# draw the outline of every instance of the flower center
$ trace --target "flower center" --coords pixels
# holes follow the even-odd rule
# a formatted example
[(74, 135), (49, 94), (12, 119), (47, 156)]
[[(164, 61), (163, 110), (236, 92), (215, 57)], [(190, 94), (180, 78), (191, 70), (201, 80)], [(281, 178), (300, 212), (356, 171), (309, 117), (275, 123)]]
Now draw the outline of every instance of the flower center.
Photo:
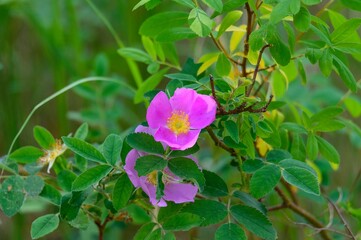
[(189, 118), (188, 114), (187, 114), (182, 111), (173, 111), (171, 117), (168, 118), (167, 122), (167, 126), (171, 131), (177, 135), (182, 134), (188, 133), (190, 126)]
[(155, 186), (157, 183), (157, 171), (155, 170), (153, 171), (147, 175), (147, 181), (153, 185)]

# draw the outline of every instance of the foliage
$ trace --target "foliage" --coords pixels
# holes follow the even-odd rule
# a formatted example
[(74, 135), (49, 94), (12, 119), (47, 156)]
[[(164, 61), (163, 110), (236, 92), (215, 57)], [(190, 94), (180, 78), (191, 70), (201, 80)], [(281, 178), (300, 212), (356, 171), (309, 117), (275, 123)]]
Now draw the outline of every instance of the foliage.
[[(31, 238), (36, 239), (55, 231), (63, 221), (80, 230), (87, 229), (90, 220), (97, 226), (101, 240), (110, 221), (141, 225), (133, 239), (175, 239), (176, 233), (213, 225), (215, 239), (246, 239), (253, 235), (263, 239), (277, 239), (279, 227), (273, 212), (289, 210), (286, 217), (309, 227), (323, 239), (335, 239), (341, 235), (355, 239), (354, 231), (342, 214), (347, 213), (361, 223), (359, 206), (354, 206), (353, 193), (335, 200), (334, 189), (328, 189), (327, 178), (346, 161), (329, 140), (330, 135), (347, 135), (356, 142), (361, 139), (361, 128), (350, 119), (361, 116), (361, 100), (355, 92), (361, 87), (350, 66), (350, 61), (361, 60), (360, 18), (348, 19), (331, 8), (333, 0), (327, 3), (315, 0), (247, 0), (176, 0), (172, 1), (142, 0), (135, 4), (133, 11), (161, 9), (143, 21), (139, 29), (142, 46), (125, 46), (111, 25), (92, 2), (87, 1), (116, 39), (119, 48), (113, 51), (119, 57), (124, 58), (134, 80), (134, 84), (125, 83), (125, 79), (100, 78), (103, 93), (82, 85), (75, 88), (75, 92), (96, 105), (100, 103), (92, 98), (113, 99), (116, 93), (121, 91), (136, 104), (142, 104), (147, 107), (162, 89), (166, 97), (171, 98), (177, 89), (194, 89), (200, 97), (211, 96), (216, 105), (216, 120), (202, 130), (197, 144), (184, 150), (169, 147), (152, 132), (133, 131), (143, 120), (129, 121), (129, 128), (123, 131), (110, 131), (105, 127), (108, 121), (116, 122), (111, 109), (100, 106), (101, 115), (70, 113), (71, 118), (85, 122), (75, 132), (62, 132), (63, 137), (53, 137), (52, 131), (40, 126), (33, 127), (33, 135), (38, 146), (24, 146), (12, 151), (1, 162), (2, 174), (0, 206), (5, 216), (12, 217), (31, 199), (45, 199), (53, 211), (34, 220), (31, 227)], [(173, 181), (198, 187), (198, 193), (193, 200), (180, 202), (166, 198), (167, 185)], [(141, 179), (155, 186), (157, 204), (149, 202), (145, 186), (137, 186), (126, 168), (127, 158), (133, 151), (140, 155), (133, 167)], [(34, 112), (47, 102), (73, 87), (97, 79), (93, 77), (75, 82), (54, 94), (35, 107), (15, 138), (14, 143)], [(331, 221), (327, 224), (327, 219), (310, 213), (305, 199), (326, 209), (328, 202)], [(204, 41), (211, 46), (198, 48), (194, 56), (182, 56), (183, 44), (197, 43), (200, 47)], [(345, 7), (360, 11), (357, 1), (341, 1)], [(89, 136), (95, 125), (101, 133), (96, 138)], [(139, 66), (146, 69), (148, 77), (143, 81)], [(315, 66), (320, 73), (315, 77), (308, 74)], [(100, 58), (97, 72), (106, 67), (104, 61)], [(325, 86), (333, 86), (331, 79), (337, 79), (336, 86), (325, 90)], [(220, 167), (205, 162), (214, 158)], [(46, 165), (52, 172), (48, 175), (42, 168)], [(334, 100), (330, 99), (334, 91), (340, 94)], [(339, 220), (333, 222), (333, 208)], [(165, 205), (158, 204), (163, 199), (167, 200)], [(318, 94), (311, 95), (310, 89)], [(214, 142), (216, 151), (211, 150)], [(229, 175), (236, 175), (231, 181)]]

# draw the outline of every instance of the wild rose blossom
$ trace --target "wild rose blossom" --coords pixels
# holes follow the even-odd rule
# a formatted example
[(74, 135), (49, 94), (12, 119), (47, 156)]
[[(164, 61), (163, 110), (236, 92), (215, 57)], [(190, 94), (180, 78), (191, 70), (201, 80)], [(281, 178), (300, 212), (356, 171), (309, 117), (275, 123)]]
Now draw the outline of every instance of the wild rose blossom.
[(212, 123), (215, 119), (216, 113), (216, 102), (212, 97), (199, 94), (194, 89), (178, 88), (169, 100), (167, 96), (164, 92), (159, 92), (152, 101), (147, 111), (146, 118), (150, 128), (154, 129), (154, 134), (153, 135), (156, 141), (163, 142), (175, 150), (184, 150), (191, 147), (196, 143), (201, 129), (206, 127)]
[[(133, 149), (128, 154), (126, 158), (125, 163), (124, 169), (132, 183), (136, 188), (140, 187), (149, 197), (151, 203), (156, 206), (163, 207), (167, 206), (166, 201), (172, 201), (176, 203), (193, 202), (198, 190), (197, 187), (190, 183), (182, 183), (180, 178), (171, 173), (169, 169), (165, 168), (163, 172), (163, 176), (162, 180), (164, 184), (164, 196), (159, 200), (156, 199), (157, 171), (152, 172), (146, 176), (139, 176), (135, 168), (136, 160), (140, 157), (147, 154)], [(142, 126), (138, 126), (135, 132), (144, 132), (150, 134), (152, 133), (152, 129)]]

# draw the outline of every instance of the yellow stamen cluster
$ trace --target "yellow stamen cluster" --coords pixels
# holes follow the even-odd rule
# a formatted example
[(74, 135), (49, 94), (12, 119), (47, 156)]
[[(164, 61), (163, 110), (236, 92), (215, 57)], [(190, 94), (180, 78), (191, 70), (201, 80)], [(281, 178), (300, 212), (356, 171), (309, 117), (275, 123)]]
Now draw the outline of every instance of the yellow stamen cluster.
[(51, 166), (53, 165), (56, 158), (64, 153), (66, 149), (65, 145), (62, 144), (60, 140), (57, 139), (52, 149), (48, 150), (45, 150), (44, 156), (39, 159), (42, 164), (44, 165), (49, 164), (48, 167), (47, 171), (49, 174)]
[(155, 186), (156, 184), (157, 186), (157, 171), (155, 171), (157, 170), (153, 171), (147, 175), (147, 181)]
[(190, 129), (190, 125), (189, 118), (188, 114), (187, 114), (182, 111), (174, 111), (171, 116), (171, 117), (168, 118), (167, 122), (167, 126), (172, 132), (178, 136), (178, 135), (183, 134), (187, 134)]

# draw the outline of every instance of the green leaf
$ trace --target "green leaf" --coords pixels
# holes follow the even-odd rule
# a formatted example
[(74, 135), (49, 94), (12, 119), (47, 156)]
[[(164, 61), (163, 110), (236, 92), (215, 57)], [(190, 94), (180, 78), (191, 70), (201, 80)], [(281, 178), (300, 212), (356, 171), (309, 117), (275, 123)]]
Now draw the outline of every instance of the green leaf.
[(162, 81), (164, 75), (169, 69), (170, 68), (165, 68), (147, 78), (138, 89), (134, 97), (134, 103), (138, 104), (144, 100), (144, 94), (149, 91), (154, 90), (157, 85)]
[(260, 202), (256, 199), (254, 198), (250, 195), (244, 192), (239, 191), (235, 191), (233, 194), (233, 196), (239, 199), (246, 205), (256, 209), (265, 215), (266, 215), (267, 211), (266, 207)]
[(57, 181), (59, 186), (64, 190), (68, 192), (71, 192), (72, 188), (72, 185), (74, 181), (77, 177), (77, 175), (71, 171), (66, 169), (65, 169), (61, 171), (60, 171), (57, 177)]
[(304, 161), (306, 157), (306, 150), (305, 145), (303, 139), (300, 135), (301, 134), (294, 133), (293, 135), (291, 147), (291, 153), (294, 158), (299, 160)]
[(222, 0), (202, 0), (205, 4), (212, 8), (216, 11), (220, 13), (222, 12), (223, 6)]
[(122, 146), (122, 141), (120, 136), (115, 134), (111, 134), (104, 140), (102, 151), (103, 149), (103, 154), (108, 163), (112, 165), (115, 165), (120, 158), (120, 154)]
[(17, 162), (18, 163), (30, 163), (35, 162), (41, 157), (44, 155), (44, 152), (41, 150), (35, 147), (31, 146), (24, 146), (26, 147), (22, 147), (16, 150), (9, 155), (9, 159)]
[(301, 0), (289, 0), (290, 3), (289, 4), (290, 13), (292, 14), (296, 14), (300, 11), (301, 5)]
[(307, 82), (307, 78), (306, 71), (305, 71), (303, 63), (300, 61), (298, 61), (298, 69), (300, 77), (301, 77), (302, 83), (303, 84), (305, 85)]
[(138, 173), (138, 176), (145, 176), (152, 172), (156, 170), (158, 170), (162, 171), (167, 165), (167, 160), (161, 157), (153, 155), (144, 155), (146, 156), (142, 156), (136, 160), (135, 169)]
[(191, 229), (200, 225), (203, 221), (203, 219), (199, 216), (195, 214), (189, 213), (180, 213), (178, 214), (173, 216), (166, 219), (166, 220), (162, 225), (164, 230), (169, 231), (187, 231)]
[(302, 168), (309, 171), (311, 173), (316, 177), (317, 177), (317, 174), (315, 170), (310, 166), (304, 162), (298, 160), (290, 159), (285, 159), (280, 162), (279, 165), (282, 168), (286, 168), (295, 167)]
[(173, 172), (176, 175), (187, 180), (195, 181), (199, 188), (202, 192), (205, 184), (205, 179), (203, 174), (199, 169), (196, 163), (192, 160), (187, 158), (181, 157), (177, 158), (171, 159), (168, 162), (168, 167), (172, 173)]
[[(85, 191), (80, 191), (72, 192), (71, 194), (67, 194), (62, 197), (61, 202), (60, 211), (60, 215), (63, 220), (70, 221), (74, 220), (77, 217), (81, 207), (83, 203), (87, 198), (87, 197), (94, 191), (90, 188)], [(92, 212), (91, 208), (90, 207), (87, 211)]]
[(134, 240), (142, 240), (146, 239), (146, 238), (152, 231), (156, 225), (156, 224), (152, 222), (148, 222), (150, 223), (145, 224), (139, 228), (139, 229), (136, 233), (133, 239)]
[(277, 237), (276, 232), (272, 225), (265, 215), (264, 215), (259, 211), (254, 208), (246, 206), (238, 205), (236, 205), (231, 207), (231, 211), (232, 215), (238, 222), (242, 224), (250, 231), (258, 236), (267, 240), (276, 239)]
[(319, 60), (319, 66), (323, 75), (327, 77), (331, 74), (332, 70), (333, 62), (333, 55), (331, 54), (331, 50), (327, 48), (327, 49), (324, 50), (322, 55), (320, 59)]
[(133, 8), (132, 11), (136, 10), (137, 9), (142, 6), (151, 1), (152, 0), (143, 0), (139, 1)]
[(342, 4), (351, 9), (357, 11), (361, 11), (361, 0), (341, 0)]
[(253, 173), (263, 167), (265, 163), (262, 160), (258, 159), (249, 159), (245, 161), (244, 161), (242, 165), (242, 168), (244, 172), (249, 173)]
[(52, 203), (58, 206), (61, 204), (61, 197), (62, 197), (58, 190), (51, 186), (52, 185), (45, 184), (45, 186), (43, 188), (41, 194), (40, 192), (40, 196), (46, 199)]
[(313, 128), (314, 131), (326, 132), (330, 132), (339, 130), (344, 128), (345, 126), (345, 125), (342, 121), (334, 119), (328, 119), (330, 120), (325, 120), (320, 122), (315, 126)]
[(215, 240), (226, 240), (224, 239), (231, 240), (246, 240), (247, 238), (243, 229), (237, 225), (233, 223), (226, 223), (224, 224), (218, 228), (215, 234)]
[(221, 177), (214, 173), (206, 170), (203, 170), (204, 177), (205, 179), (205, 184), (204, 189), (201, 194), (210, 197), (223, 197), (228, 195), (228, 189), (227, 185)]
[(291, 56), (289, 48), (283, 43), (281, 39), (278, 38), (273, 41), (269, 41), (270, 45), (271, 43), (270, 52), (272, 56), (279, 65), (284, 66), (288, 65), (289, 61), (290, 63)]
[(229, 134), (233, 141), (236, 141), (234, 142), (239, 143), (239, 127), (234, 121), (230, 120), (229, 120), (225, 122), (225, 127), (227, 130)]
[(314, 64), (320, 59), (322, 55), (322, 51), (320, 49), (316, 49), (312, 48), (311, 49), (307, 49), (305, 56), (307, 57), (312, 64)]
[(200, 148), (199, 147), (197, 143), (192, 147), (187, 149), (186, 149), (182, 151), (183, 150), (174, 150), (168, 155), (171, 157), (179, 157), (188, 156), (193, 154), (199, 151)]
[(318, 195), (320, 194), (317, 177), (314, 175), (309, 171), (303, 168), (297, 167), (288, 167), (283, 169), (282, 173), (283, 179), (292, 185), (293, 185), (306, 192), (311, 194)]
[(65, 145), (71, 150), (75, 153), (89, 160), (100, 163), (106, 163), (106, 159), (104, 157), (101, 152), (92, 145), (80, 139), (68, 137), (62, 137), (62, 139)]
[(44, 182), (41, 177), (35, 175), (31, 175), (27, 177), (24, 182), (24, 189), (26, 192), (28, 196), (34, 197), (39, 195), (42, 191), (44, 187)]
[(332, 32), (331, 37), (331, 42), (335, 44), (343, 42), (348, 42), (349, 39), (352, 38), (353, 33), (360, 27), (361, 23), (361, 19), (359, 18), (353, 18), (355, 19), (351, 19), (343, 23)]
[(163, 180), (163, 172), (159, 171), (157, 173), (157, 179), (156, 196), (156, 200), (160, 201), (159, 200), (164, 196), (164, 190), (165, 186)]
[(355, 98), (351, 96), (352, 97), (347, 97), (344, 99), (344, 103), (347, 109), (351, 115), (355, 118), (359, 117), (361, 114), (361, 100), (357, 98)]
[(318, 145), (321, 155), (327, 159), (329, 161), (333, 163), (338, 164), (340, 163), (340, 156), (338, 152), (334, 147), (334, 146), (324, 139), (318, 136), (316, 136), (318, 143)]
[(350, 70), (340, 59), (335, 56), (333, 56), (333, 61), (335, 68), (336, 68), (339, 75), (345, 84), (351, 91), (356, 92), (357, 88), (357, 84), (354, 76)]
[(321, 3), (322, 0), (302, 0), (302, 1), (304, 4), (309, 6), (314, 5)]
[[(195, 214), (202, 218), (203, 220), (200, 226), (207, 226), (209, 225), (218, 223), (222, 221), (227, 215), (227, 209), (225, 205), (217, 201), (209, 200), (195, 200), (195, 202), (194, 203), (190, 203), (185, 206), (182, 208), (182, 212), (185, 212)], [(178, 214), (174, 215), (177, 216)]]
[(218, 58), (216, 65), (216, 70), (218, 74), (218, 75), (223, 76), (228, 76), (228, 75), (232, 68), (232, 64), (231, 63), (228, 59), (224, 54), (220, 54), (219, 53)]
[(195, 8), (196, 6), (193, 1), (194, 0), (173, 0), (174, 2), (178, 2), (177, 3), (190, 8)]
[(274, 163), (278, 163), (282, 160), (292, 158), (292, 156), (288, 151), (280, 149), (275, 149), (268, 152), (266, 157), (267, 161)]
[(51, 133), (46, 129), (43, 127), (39, 126), (35, 126), (33, 129), (33, 134), (36, 141), (39, 145), (41, 147), (45, 149), (49, 149), (55, 145), (55, 140)]
[(244, 12), (240, 11), (236, 10), (237, 11), (232, 11), (227, 14), (223, 19), (221, 23), (218, 31), (217, 38), (218, 38), (232, 25), (238, 20), (240, 19), (243, 13)]
[(197, 80), (193, 75), (182, 73), (175, 73), (171, 74), (168, 74), (164, 76), (170, 79), (176, 79), (182, 81), (196, 82)]
[(187, 22), (188, 17), (188, 13), (186, 12), (172, 11), (168, 12), (164, 12), (156, 14), (146, 19), (142, 24), (139, 30), (139, 34), (151, 37), (155, 37), (164, 31), (168, 30), (168, 29), (180, 27), (184, 26)]
[(88, 125), (89, 124), (85, 122), (85, 123), (82, 124), (76, 131), (74, 135), (74, 137), (82, 140), (85, 140), (88, 134), (89, 129)]
[(294, 133), (303, 134), (307, 134), (307, 131), (303, 126), (296, 123), (290, 122), (285, 122), (280, 125), (280, 128), (283, 128), (288, 130)]
[(97, 183), (107, 175), (112, 169), (112, 167), (107, 165), (100, 165), (89, 169), (84, 172), (77, 177), (74, 181), (72, 185), (72, 191), (81, 191), (86, 189), (92, 185)]
[(306, 32), (309, 28), (311, 23), (311, 15), (307, 8), (303, 7), (302, 6), (300, 10), (294, 17), (294, 25), (297, 30), (302, 32)]
[(331, 119), (339, 115), (343, 112), (343, 108), (341, 107), (335, 106), (331, 106), (323, 109), (319, 112), (313, 115), (310, 120), (312, 124), (320, 122)]
[(86, 230), (89, 226), (89, 219), (87, 214), (85, 214), (83, 210), (80, 210), (76, 218), (69, 222), (70, 225), (75, 228), (82, 230)]
[(32, 223), (31, 228), (31, 235), (32, 239), (37, 239), (50, 233), (57, 229), (59, 224), (59, 219), (58, 215), (54, 214), (49, 214), (38, 218)]
[(268, 165), (266, 165), (261, 168), (254, 173), (251, 179), (250, 184), (250, 190), (252, 195), (256, 198), (260, 198), (271, 192), (278, 183), (281, 177), (281, 172), (280, 168), (272, 164)]
[(113, 205), (116, 210), (118, 210), (126, 206), (133, 192), (134, 187), (133, 186), (127, 174), (122, 174), (118, 179), (114, 186), (112, 197)]
[(197, 8), (192, 9), (192, 10), (189, 15), (188, 20), (190, 27), (191, 30), (201, 37), (205, 37), (209, 35), (211, 31), (213, 23), (213, 22), (203, 10), (197, 7)]
[(315, 160), (317, 158), (318, 154), (318, 145), (317, 140), (314, 134), (309, 134), (307, 138), (306, 151), (307, 149), (307, 155), (310, 160)]
[(3, 182), (1, 187), (0, 194), (0, 205), (4, 214), (9, 217), (10, 217), (16, 214), (20, 209), (23, 204), (25, 199), (24, 188), (24, 183), (23, 179), (19, 176), (10, 176)]
[(141, 50), (136, 48), (125, 47), (124, 48), (120, 48), (117, 52), (123, 57), (129, 59), (133, 59), (131, 60), (142, 62), (148, 64), (149, 64), (152, 62), (152, 58), (145, 52)]
[(164, 149), (161, 143), (154, 140), (153, 136), (150, 135), (145, 133), (133, 133), (129, 135), (128, 135), (126, 139), (127, 142), (131, 147), (140, 151), (142, 151), (155, 154), (164, 154)]

